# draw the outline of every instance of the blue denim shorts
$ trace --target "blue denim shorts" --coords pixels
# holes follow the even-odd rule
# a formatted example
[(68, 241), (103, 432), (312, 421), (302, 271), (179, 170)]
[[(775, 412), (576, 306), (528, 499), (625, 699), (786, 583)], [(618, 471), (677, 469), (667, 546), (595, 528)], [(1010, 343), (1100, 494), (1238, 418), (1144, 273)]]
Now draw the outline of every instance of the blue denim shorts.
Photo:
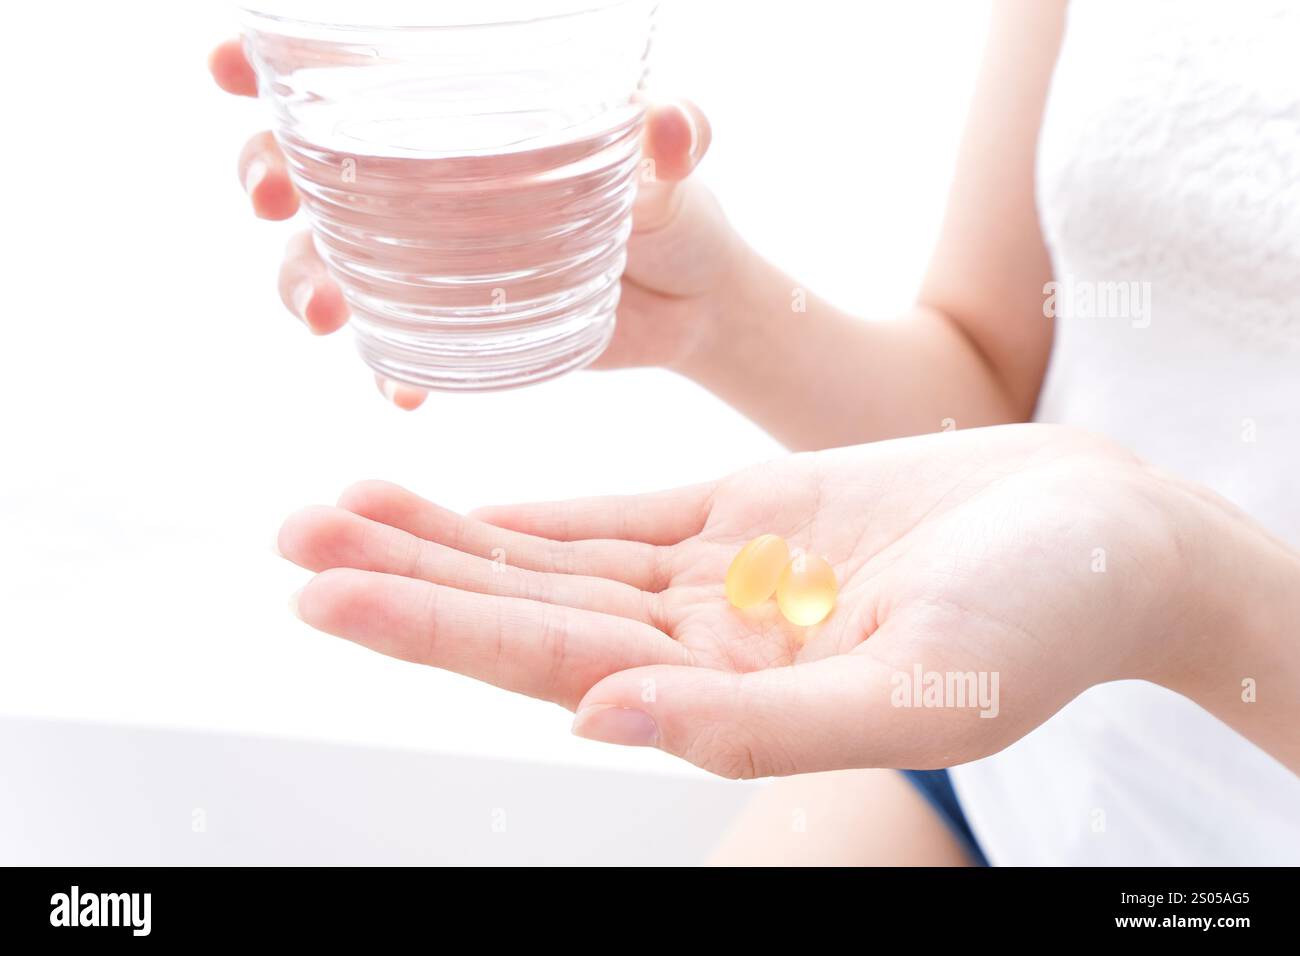
[(990, 866), (964, 815), (947, 770), (901, 770), (904, 776), (928, 802), (961, 845), (975, 866)]

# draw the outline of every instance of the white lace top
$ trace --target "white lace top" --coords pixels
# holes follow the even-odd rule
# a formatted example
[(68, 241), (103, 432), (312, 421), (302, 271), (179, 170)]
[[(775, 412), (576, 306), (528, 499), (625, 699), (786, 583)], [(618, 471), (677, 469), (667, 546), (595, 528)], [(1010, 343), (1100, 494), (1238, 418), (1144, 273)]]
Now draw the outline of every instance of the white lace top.
[[(1300, 549), (1300, 96), (1300, 3), (1285, 0), (1074, 0), (1038, 149), (1038, 206), (1056, 272), (1057, 339), (1037, 418), (1082, 425), (1116, 438), (1153, 463), (1214, 488)], [(1144, 682), (1123, 682), (1092, 688), (1033, 733), (998, 755), (953, 770), (954, 784), (978, 838), (994, 864), (1300, 864), (1300, 779), (1188, 700)], [(1268, 674), (1254, 675), (1258, 693), (1268, 693)]]

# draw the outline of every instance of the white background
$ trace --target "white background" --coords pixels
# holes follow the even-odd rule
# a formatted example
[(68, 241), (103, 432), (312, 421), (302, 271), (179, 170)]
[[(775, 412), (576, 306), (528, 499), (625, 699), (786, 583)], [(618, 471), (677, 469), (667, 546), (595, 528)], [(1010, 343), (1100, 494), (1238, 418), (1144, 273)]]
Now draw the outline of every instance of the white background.
[[(661, 754), (623, 750), (570, 738), (567, 712), (452, 675), (393, 661), (311, 630), (289, 616), (285, 601), (306, 575), (270, 554), (271, 535), (284, 515), (305, 503), (330, 502), (351, 480), (382, 476), (458, 510), (497, 501), (647, 490), (711, 477), (781, 452), (773, 441), (700, 388), (660, 370), (581, 374), (524, 392), (432, 398), (417, 414), (405, 415), (382, 402), (346, 334), (314, 340), (280, 308), (274, 289), (279, 252), (296, 225), (254, 221), (234, 172), (243, 139), (266, 124), (265, 105), (221, 95), (206, 74), (206, 53), (234, 29), (234, 15), (220, 3), (11, 4), (0, 76), (5, 94), (1, 245), (4, 324), (0, 367), (0, 713), (283, 735), (569, 763), (695, 772)], [(694, 97), (714, 119), (714, 151), (701, 170), (746, 238), (803, 284), (865, 316), (886, 318), (908, 305), (934, 237), (984, 30), (986, 3), (961, 1), (759, 3), (667, 1), (662, 12), (650, 84), (653, 93)]]

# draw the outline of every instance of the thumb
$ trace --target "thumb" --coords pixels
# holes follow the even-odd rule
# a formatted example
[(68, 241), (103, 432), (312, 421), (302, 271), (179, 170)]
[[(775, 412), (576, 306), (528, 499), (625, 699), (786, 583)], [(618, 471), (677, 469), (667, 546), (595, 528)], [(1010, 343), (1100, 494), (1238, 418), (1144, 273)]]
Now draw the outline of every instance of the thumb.
[(638, 193), (633, 215), (636, 232), (651, 232), (661, 228), (672, 219), (677, 205), (677, 185), (690, 175), (706, 153), (712, 138), (711, 126), (702, 111), (687, 100), (651, 106), (646, 116), (642, 160)]
[(612, 743), (657, 747), (719, 775), (733, 779), (772, 776), (854, 767), (916, 765), (904, 759), (910, 737), (915, 748), (920, 727), (907, 734), (897, 709), (891, 706), (890, 668), (866, 654), (852, 654), (743, 674), (686, 666), (652, 666), (633, 668), (610, 675), (589, 689), (579, 705), (572, 732), (582, 737)]

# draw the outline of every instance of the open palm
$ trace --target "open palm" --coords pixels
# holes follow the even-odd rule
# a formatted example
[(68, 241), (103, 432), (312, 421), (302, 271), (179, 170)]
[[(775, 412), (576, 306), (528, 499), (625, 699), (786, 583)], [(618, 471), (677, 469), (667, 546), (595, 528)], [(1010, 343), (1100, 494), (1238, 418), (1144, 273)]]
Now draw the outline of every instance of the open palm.
[[(1046, 426), (1010, 426), (799, 455), (750, 468), (718, 481), (655, 494), (493, 508), (462, 517), (387, 483), (367, 482), (346, 491), (337, 508), (311, 508), (288, 519), (278, 543), (285, 556), (318, 574), (298, 596), (299, 614), (313, 626), (408, 660), (442, 667), (579, 710), (578, 731), (604, 739), (655, 745), (726, 776), (767, 775), (854, 766), (941, 766), (984, 755), (1015, 741), (1093, 683), (1144, 673), (1178, 612), (1153, 584), (1153, 569), (1175, 570), (1176, 542), (1150, 491), (1159, 478), (1126, 453), (1079, 432)], [(744, 612), (728, 605), (722, 587), (728, 564), (745, 541), (769, 531), (831, 563), (841, 587), (836, 609), (820, 624), (805, 629), (785, 622), (773, 602)], [(900, 683), (918, 673), (997, 675), (997, 704), (947, 701), (922, 709), (898, 705)]]

